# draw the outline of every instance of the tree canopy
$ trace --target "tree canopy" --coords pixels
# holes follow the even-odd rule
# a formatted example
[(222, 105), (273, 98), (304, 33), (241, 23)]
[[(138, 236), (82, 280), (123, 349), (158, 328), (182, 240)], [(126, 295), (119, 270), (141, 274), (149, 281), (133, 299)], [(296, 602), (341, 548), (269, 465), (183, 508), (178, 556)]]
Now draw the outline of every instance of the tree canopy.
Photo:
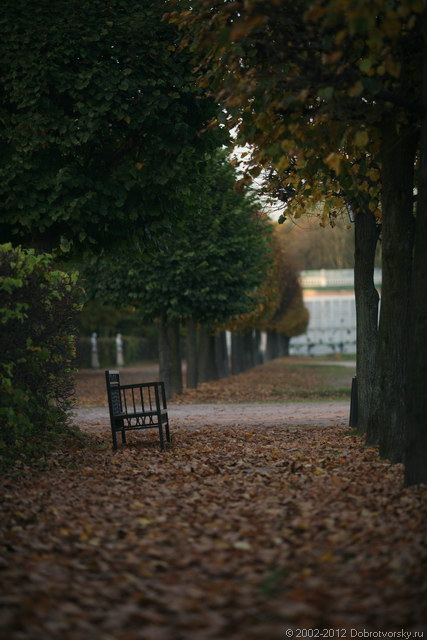
[(217, 108), (195, 84), (189, 52), (179, 50), (177, 28), (161, 19), (167, 4), (162, 0), (142, 4), (137, 0), (122, 1), (82, 0), (71, 4), (63, 0), (53, 3), (46, 0), (6, 0), (0, 18), (1, 100), (0, 163), (1, 237), (37, 244), (44, 248), (101, 247), (144, 231), (152, 232), (185, 210), (177, 211), (177, 204), (185, 201), (189, 176), (196, 172), (203, 150), (218, 143), (221, 132), (200, 139), (198, 133)]
[(181, 25), (184, 39), (199, 59), (199, 84), (213, 89), (224, 105), (221, 121), (237, 131), (237, 143), (251, 145), (251, 156), (248, 161), (247, 181), (259, 174), (262, 168), (269, 170), (269, 186), (284, 202), (292, 201), (292, 211), (298, 215), (311, 202), (324, 201), (324, 218), (340, 204), (338, 195), (364, 202), (379, 214), (379, 177), (378, 162), (384, 119), (391, 113), (403, 125), (408, 123), (408, 112), (416, 113), (419, 108), (418, 52), (420, 44), (420, 24), (418, 18), (424, 6), (422, 1), (410, 0), (388, 4), (363, 0), (352, 4), (336, 0), (286, 0), (262, 2), (237, 0), (212, 6), (209, 0), (195, 0), (190, 11), (173, 13), (169, 19)]
[(200, 323), (221, 323), (231, 316), (248, 310), (254, 303), (253, 293), (262, 282), (269, 264), (269, 243), (270, 228), (265, 218), (258, 210), (258, 205), (251, 195), (235, 191), (236, 172), (222, 153), (216, 153), (207, 162), (204, 176), (194, 176), (190, 184), (193, 194), (192, 213), (178, 225), (171, 234), (163, 234), (160, 245), (144, 250), (133, 247), (131, 264), (126, 253), (96, 264), (88, 281), (88, 289), (95, 297), (106, 297), (117, 304), (136, 306), (148, 320), (158, 317), (165, 312), (169, 320), (182, 320), (191, 316)]

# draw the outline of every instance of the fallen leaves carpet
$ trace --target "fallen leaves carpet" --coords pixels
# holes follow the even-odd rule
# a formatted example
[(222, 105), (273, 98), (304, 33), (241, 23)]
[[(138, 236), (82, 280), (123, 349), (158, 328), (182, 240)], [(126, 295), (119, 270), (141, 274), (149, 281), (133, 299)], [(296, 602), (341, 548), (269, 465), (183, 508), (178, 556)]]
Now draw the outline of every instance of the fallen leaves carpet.
[(373, 632), (425, 630), (427, 619), (427, 487), (403, 489), (402, 468), (379, 460), (375, 449), (365, 448), (361, 438), (340, 427), (309, 428), (271, 427), (256, 429), (235, 427), (176, 429), (173, 444), (167, 452), (159, 453), (155, 432), (133, 433), (127, 446), (112, 453), (108, 434), (88, 434), (86, 446), (60, 447), (49, 459), (45, 472), (19, 467), (1, 479), (0, 637), (4, 640), (273, 640), (288, 637), (363, 637), (363, 630)]
[[(326, 366), (320, 366), (313, 357), (294, 357), (276, 359), (252, 368), (242, 373), (210, 382), (200, 383), (197, 389), (184, 388), (184, 394), (174, 396), (173, 402), (183, 404), (204, 403), (303, 401), (335, 398), (350, 400), (351, 378), (355, 373), (355, 368), (340, 366), (340, 361), (332, 361)], [(76, 401), (81, 406), (107, 406), (104, 371), (98, 370), (90, 370), (86, 369), (79, 372), (76, 379)], [(121, 380), (124, 385), (155, 380), (159, 379), (158, 365), (154, 363), (146, 363), (138, 366), (126, 367), (121, 371)]]

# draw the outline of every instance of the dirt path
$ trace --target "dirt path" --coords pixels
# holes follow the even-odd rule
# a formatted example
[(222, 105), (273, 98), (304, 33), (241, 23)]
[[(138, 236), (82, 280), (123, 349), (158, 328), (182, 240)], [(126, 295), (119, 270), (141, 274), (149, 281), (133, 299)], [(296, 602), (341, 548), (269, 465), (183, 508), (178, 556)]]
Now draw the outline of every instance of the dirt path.
[[(176, 428), (180, 429), (203, 426), (210, 427), (237, 426), (244, 427), (265, 427), (270, 426), (281, 427), (304, 426), (316, 427), (331, 426), (344, 426), (348, 424), (349, 410), (349, 403), (345, 401), (336, 402), (252, 403), (224, 404), (196, 404), (186, 405), (169, 403), (169, 415), (172, 429)], [(78, 408), (75, 413), (75, 421), (82, 429), (90, 431), (103, 431), (109, 428), (109, 422), (108, 409), (104, 407), (91, 407), (89, 408)]]
[[(173, 398), (169, 405), (169, 415), (172, 429), (185, 429), (199, 427), (223, 427), (234, 426), (253, 428), (308, 426), (313, 427), (348, 426), (349, 410), (349, 399), (323, 399), (314, 395), (308, 402), (304, 393), (320, 394), (328, 388), (349, 387), (355, 363), (348, 361), (328, 361), (305, 358), (286, 358), (261, 365), (242, 374), (200, 385), (197, 390), (185, 390), (184, 395)], [(78, 373), (75, 421), (82, 428), (92, 432), (109, 430), (109, 418), (106, 401), (104, 374), (101, 370), (83, 370)], [(156, 363), (145, 363), (138, 366), (125, 368), (122, 373), (123, 383), (129, 383), (158, 379), (158, 367)], [(340, 365), (336, 380), (319, 373), (321, 365)], [(326, 366), (327, 372), (332, 371), (331, 366)]]

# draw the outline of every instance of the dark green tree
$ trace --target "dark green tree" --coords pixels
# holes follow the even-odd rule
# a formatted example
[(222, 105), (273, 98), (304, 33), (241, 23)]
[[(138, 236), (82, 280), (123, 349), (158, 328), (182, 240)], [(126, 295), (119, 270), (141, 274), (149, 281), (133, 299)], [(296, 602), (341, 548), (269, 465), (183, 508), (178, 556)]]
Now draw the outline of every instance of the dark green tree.
[[(268, 267), (270, 254), (268, 242), (270, 227), (258, 212), (257, 204), (250, 195), (235, 190), (235, 171), (221, 152), (207, 160), (203, 179), (195, 177), (191, 185), (193, 196), (192, 213), (175, 228), (173, 234), (164, 234), (158, 246), (146, 251), (133, 250), (131, 264), (128, 254), (116, 254), (113, 260), (101, 261), (91, 268), (87, 283), (88, 291), (92, 297), (106, 298), (118, 305), (133, 305), (147, 318), (159, 320), (159, 356), (162, 376), (168, 387), (179, 391), (182, 385), (178, 379), (180, 370), (179, 357), (172, 364), (169, 346), (171, 340), (176, 343), (179, 323), (186, 322), (190, 347), (188, 362), (191, 377), (195, 368), (195, 328), (198, 323), (213, 327), (234, 315), (246, 312), (255, 304), (254, 292), (262, 282)], [(176, 382), (171, 383), (171, 373), (177, 371)]]
[(68, 274), (55, 269), (50, 256), (36, 255), (34, 251), (14, 248), (8, 243), (0, 246), (0, 466), (15, 459), (42, 455), (48, 450), (52, 440), (63, 431), (69, 422), (72, 403), (75, 344), (73, 333), (76, 318), (79, 308), (78, 301), (77, 274)]
[(197, 170), (199, 153), (210, 144), (215, 134), (201, 138), (198, 133), (217, 108), (195, 84), (188, 52), (180, 51), (176, 28), (161, 19), (168, 2), (156, 0), (145, 3), (135, 0), (81, 0), (71, 3), (66, 0), (4, 0), (0, 19), (0, 83), (2, 99), (0, 109), (0, 233), (3, 240), (18, 240), (45, 250), (60, 246), (65, 249), (104, 247), (144, 232), (152, 233), (178, 215), (175, 204), (186, 199), (188, 178)]

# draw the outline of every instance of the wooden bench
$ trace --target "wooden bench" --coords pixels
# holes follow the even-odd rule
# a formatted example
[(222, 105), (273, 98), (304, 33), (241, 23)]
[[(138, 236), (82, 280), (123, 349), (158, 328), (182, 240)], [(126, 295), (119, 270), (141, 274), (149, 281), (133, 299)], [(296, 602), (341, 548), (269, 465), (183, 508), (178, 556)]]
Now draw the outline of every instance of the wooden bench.
[(166, 442), (170, 443), (170, 434), (164, 382), (155, 382), (120, 385), (120, 375), (118, 371), (106, 370), (105, 374), (113, 444), (113, 449), (117, 450), (117, 433), (121, 432), (122, 444), (126, 444), (126, 431), (154, 428), (158, 428), (160, 441), (160, 449), (165, 450), (165, 440), (163, 432), (163, 424), (165, 428)]

